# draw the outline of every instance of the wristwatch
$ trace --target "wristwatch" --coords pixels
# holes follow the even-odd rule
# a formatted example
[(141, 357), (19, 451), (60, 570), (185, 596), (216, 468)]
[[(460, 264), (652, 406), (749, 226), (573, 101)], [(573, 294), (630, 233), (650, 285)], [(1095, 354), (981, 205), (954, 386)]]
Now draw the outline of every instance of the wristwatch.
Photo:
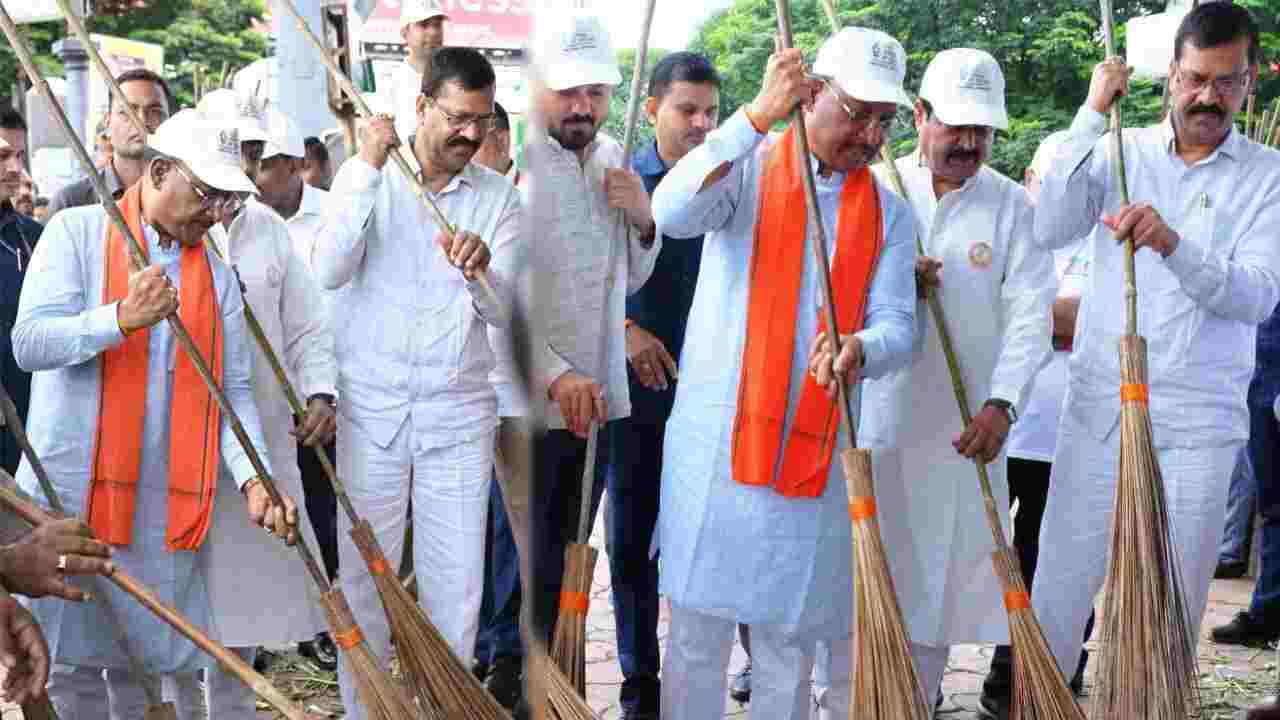
[(321, 399), (327, 402), (331, 407), (336, 408), (337, 404), (337, 401), (334, 395), (327, 393), (316, 393), (307, 398), (307, 404), (309, 405), (312, 400)]
[(1018, 414), (1013, 404), (1006, 400), (998, 398), (991, 398), (984, 403), (984, 407), (988, 406), (992, 406), (1004, 411), (1011, 426), (1016, 423), (1018, 419)]

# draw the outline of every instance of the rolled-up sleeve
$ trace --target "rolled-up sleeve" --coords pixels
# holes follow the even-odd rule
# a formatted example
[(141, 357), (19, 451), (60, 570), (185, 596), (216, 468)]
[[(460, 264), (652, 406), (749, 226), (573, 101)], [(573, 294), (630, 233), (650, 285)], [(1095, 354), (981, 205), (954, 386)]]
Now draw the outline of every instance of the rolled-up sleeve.
[(375, 202), (383, 179), (381, 172), (357, 156), (344, 163), (333, 183), (323, 231), (313, 247), (310, 261), (320, 286), (328, 290), (336, 290), (347, 284), (355, 274), (365, 254)]
[(896, 197), (883, 192), (881, 198), (891, 198), (885, 205), (885, 242), (869, 293), (864, 328), (856, 334), (862, 343), (864, 360), (862, 376), (874, 379), (906, 366), (911, 360), (916, 320), (916, 298), (914, 269), (916, 256), (914, 223), (909, 209)]

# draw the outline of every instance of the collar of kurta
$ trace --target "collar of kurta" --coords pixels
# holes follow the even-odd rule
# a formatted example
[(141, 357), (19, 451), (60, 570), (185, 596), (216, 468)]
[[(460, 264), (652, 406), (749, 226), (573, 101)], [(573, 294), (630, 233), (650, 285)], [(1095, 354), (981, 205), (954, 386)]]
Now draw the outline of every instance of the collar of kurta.
[[(541, 145), (553, 153), (563, 155), (570, 155), (577, 159), (576, 152), (565, 148), (558, 140), (549, 134), (544, 126), (536, 122), (529, 125), (529, 141)], [(603, 130), (598, 130), (596, 136), (586, 148), (584, 156), (583, 165), (588, 163), (599, 147)]]
[[(1213, 153), (1197, 164), (1212, 162), (1220, 155), (1233, 160), (1239, 160), (1243, 158), (1247, 148), (1246, 144), (1248, 141), (1233, 123), (1226, 136)], [(1176, 135), (1170, 113), (1160, 124), (1160, 132), (1163, 144), (1170, 156), (1176, 157)]]
[[(468, 162), (461, 171), (453, 176), (443, 189), (437, 192), (432, 192), (427, 188), (420, 163), (416, 154), (413, 149), (413, 138), (406, 146), (408, 151), (405, 155), (411, 168), (415, 170), (415, 177), (427, 191), (429, 195), (436, 196), (446, 194), (458, 189), (460, 184), (464, 183), (470, 187), (475, 187), (475, 176), (478, 171), (474, 167), (474, 162)], [(304, 189), (304, 202), (306, 192)]]
[[(918, 147), (899, 164), (899, 170), (905, 175), (911, 172), (919, 172), (925, 175), (931, 189), (930, 194), (936, 202), (941, 200), (932, 189), (932, 172)], [(984, 163), (980, 166), (975, 174), (963, 182), (960, 188), (947, 194), (965, 193), (976, 186), (980, 178), (989, 166)]]

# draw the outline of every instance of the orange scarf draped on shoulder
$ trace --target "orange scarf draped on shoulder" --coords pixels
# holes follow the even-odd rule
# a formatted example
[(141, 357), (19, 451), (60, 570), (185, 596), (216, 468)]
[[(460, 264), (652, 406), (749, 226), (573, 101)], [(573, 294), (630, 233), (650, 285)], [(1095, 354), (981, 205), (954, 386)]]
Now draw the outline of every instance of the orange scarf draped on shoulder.
[[(127, 336), (121, 344), (101, 354), (101, 399), (87, 513), (89, 525), (100, 539), (113, 545), (128, 546), (132, 539), (138, 478), (141, 471), (149, 357), (149, 329), (140, 329)], [(170, 551), (199, 549), (209, 529), (218, 477), (221, 422), (218, 406), (186, 353), (178, 350), (170, 400), (169, 464), (166, 545)], [(210, 265), (204, 247), (182, 247), (180, 261), (179, 316), (209, 363), (216, 380), (222, 382), (223, 325)], [(104, 305), (119, 301), (127, 296), (131, 270), (127, 241), (113, 223), (109, 224), (105, 240)], [(118, 205), (133, 235), (146, 246), (141, 226), (140, 182), (127, 190)]]
[[(747, 326), (732, 446), (733, 476), (738, 483), (771, 487), (786, 497), (820, 497), (826, 488), (840, 417), (835, 403), (807, 372), (793, 423), (784, 447), (783, 431), (786, 418), (798, 311), (812, 312), (813, 304), (799, 296), (806, 254), (807, 211), (793, 127), (768, 151), (759, 185), (759, 201), (750, 271)], [(831, 274), (839, 332), (846, 335), (863, 329), (869, 289), (883, 245), (883, 224), (879, 197), (869, 168), (849, 173), (842, 187), (836, 226), (835, 253)], [(819, 328), (826, 330), (825, 318), (820, 315)]]

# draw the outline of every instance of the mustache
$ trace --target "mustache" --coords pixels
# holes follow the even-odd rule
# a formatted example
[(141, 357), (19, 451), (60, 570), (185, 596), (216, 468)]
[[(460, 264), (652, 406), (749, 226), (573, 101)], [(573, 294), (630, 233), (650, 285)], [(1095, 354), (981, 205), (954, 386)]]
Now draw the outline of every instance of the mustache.
[(1186, 113), (1187, 117), (1197, 114), (1211, 114), (1221, 119), (1226, 116), (1225, 110), (1219, 106), (1207, 104), (1198, 103), (1192, 105), (1187, 108)]
[(948, 161), (965, 161), (972, 160), (976, 161), (980, 154), (975, 150), (957, 150), (948, 151), (945, 156)]
[(476, 142), (464, 137), (454, 137), (446, 142), (446, 147), (466, 147), (477, 151), (480, 147), (480, 143)]
[(589, 114), (574, 114), (565, 118), (562, 124), (565, 125), (576, 123), (588, 123), (592, 125), (596, 124), (593, 116)]

